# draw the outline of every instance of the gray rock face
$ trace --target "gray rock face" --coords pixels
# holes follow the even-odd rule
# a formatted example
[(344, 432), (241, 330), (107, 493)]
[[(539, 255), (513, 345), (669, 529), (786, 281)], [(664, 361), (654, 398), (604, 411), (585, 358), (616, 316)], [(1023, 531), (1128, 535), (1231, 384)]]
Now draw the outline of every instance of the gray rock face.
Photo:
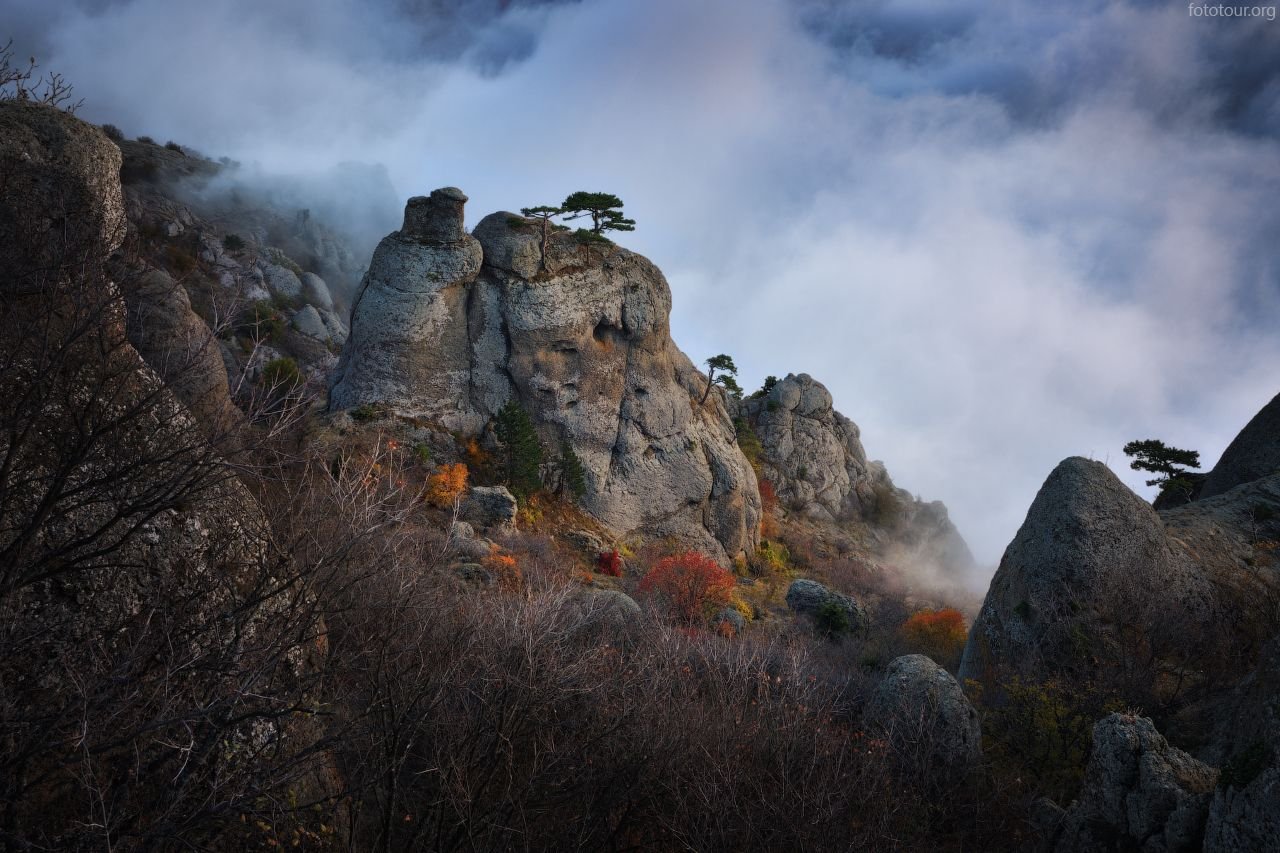
[(291, 321), (293, 327), (302, 334), (317, 340), (326, 341), (330, 339), (329, 332), (319, 312), (313, 305), (306, 305), (293, 314)]
[(268, 261), (260, 261), (258, 267), (262, 274), (267, 288), (273, 295), (291, 299), (301, 297), (303, 292), (302, 282), (299, 278), (291, 269)]
[(954, 678), (944, 669), (925, 655), (907, 655), (891, 661), (864, 714), (867, 725), (884, 733), (891, 745), (915, 755), (923, 745), (930, 765), (948, 773), (964, 772), (981, 758), (981, 727), (978, 715)]
[(1063, 461), (1046, 480), (1003, 558), (968, 638), (959, 678), (990, 681), (1000, 666), (1039, 677), (1088, 671), (1096, 662), (1120, 659), (1113, 653), (1127, 642), (1117, 632), (1126, 625), (1174, 628), (1168, 615), (1177, 614), (1176, 632), (1189, 633), (1208, 629), (1218, 612), (1210, 584), (1183, 550), (1174, 546), (1155, 510), (1121, 483), (1105, 465), (1076, 457)]
[(1215, 740), (1223, 768), (1221, 783), (1214, 793), (1205, 838), (1205, 850), (1214, 853), (1242, 850), (1266, 850), (1280, 838), (1280, 636), (1267, 645), (1255, 670), (1238, 685), (1230, 710), (1221, 718)]
[(910, 493), (895, 486), (882, 462), (868, 462), (857, 425), (835, 409), (828, 389), (807, 374), (790, 374), (776, 384), (766, 396), (749, 398), (740, 405), (763, 447), (759, 461), (761, 478), (770, 482), (783, 505), (807, 517), (829, 521), (851, 517), (867, 519), (884, 528), (883, 544), (893, 546), (896, 557), (916, 564), (927, 563), (937, 566), (944, 574), (970, 570), (974, 560), (965, 542), (950, 520), (944, 504), (917, 502)]
[(0, 101), (0, 173), (5, 177), (0, 193), (0, 269), (4, 269), (3, 291), (30, 286), (25, 276), (53, 265), (103, 259), (124, 240), (126, 225), (119, 174), (121, 151), (97, 128), (55, 108), (19, 100)]
[(501, 527), (514, 525), (518, 507), (517, 500), (505, 486), (495, 486), (493, 487), (472, 487), (462, 505), (461, 514), (466, 521), (476, 524), (483, 528)]
[(322, 311), (332, 311), (334, 307), (333, 299), (327, 284), (320, 276), (310, 272), (304, 272), (301, 281), (301, 293), (304, 300)]
[(789, 585), (785, 598), (788, 607), (796, 613), (813, 616), (828, 602), (833, 602), (844, 611), (853, 630), (860, 630), (868, 624), (867, 614), (860, 604), (850, 596), (831, 590), (819, 582), (807, 579), (797, 579)]
[(1280, 394), (1265, 405), (1227, 447), (1218, 463), (1206, 478), (1199, 494), (1199, 498), (1207, 498), (1222, 494), (1239, 485), (1280, 472)]
[(858, 516), (875, 505), (875, 484), (888, 482), (883, 470), (869, 467), (857, 425), (833, 409), (831, 395), (825, 387), (807, 374), (789, 374), (775, 385), (766, 397), (747, 400), (744, 405), (764, 449), (761, 460), (761, 475), (772, 482), (780, 499), (809, 516), (831, 520), (853, 514)]
[(480, 434), (506, 401), (516, 398), (529, 412), (547, 449), (568, 442), (583, 463), (587, 488), (581, 506), (616, 534), (669, 537), (723, 560), (755, 549), (760, 509), (754, 473), (742, 455), (723, 398), (718, 393), (699, 406), (706, 379), (671, 342), (668, 321), (672, 298), (663, 274), (646, 259), (611, 244), (584, 246), (563, 232), (550, 233), (544, 259), (537, 224), (509, 213), (494, 213), (480, 222), (473, 238), (462, 231), (462, 194), (449, 188), (409, 203), (404, 227), (380, 244), (352, 313), (352, 328), (331, 394), (331, 408), (344, 409), (371, 402), (472, 435)]
[(207, 436), (214, 440), (222, 440), (242, 419), (230, 398), (228, 376), (221, 349), (209, 328), (193, 311), (186, 290), (166, 273), (154, 270), (124, 282), (121, 287), (127, 307), (127, 337), (147, 363), (162, 379), (192, 414)]
[(1112, 714), (1095, 725), (1092, 752), (1080, 796), (1066, 812), (1055, 849), (1061, 853), (1089, 853), (1129, 849), (1164, 853), (1189, 853), (1200, 850), (1211, 797), (1218, 779), (1218, 772), (1168, 744), (1148, 718)]
[(368, 403), (385, 403), (401, 414), (431, 418), (450, 428), (478, 432), (485, 421), (470, 407), (471, 359), (467, 312), (470, 286), (480, 270), (482, 254), (479, 242), (462, 231), (462, 203), (450, 190), (439, 190), (429, 198), (412, 198), (406, 209), (404, 226), (380, 242), (353, 304), (351, 331), (337, 367), (329, 399), (332, 410), (352, 408)]

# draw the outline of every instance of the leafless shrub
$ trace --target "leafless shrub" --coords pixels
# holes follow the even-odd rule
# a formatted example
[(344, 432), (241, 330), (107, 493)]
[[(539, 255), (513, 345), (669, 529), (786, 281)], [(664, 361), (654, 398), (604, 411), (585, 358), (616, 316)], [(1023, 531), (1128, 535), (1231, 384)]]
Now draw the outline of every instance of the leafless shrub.
[(36, 75), (38, 64), (33, 56), (24, 64), (19, 61), (15, 64), (13, 47), (11, 39), (0, 48), (0, 100), (16, 99), (46, 104), (74, 113), (83, 103), (82, 99), (72, 101), (72, 87), (61, 74), (51, 72), (47, 75)]

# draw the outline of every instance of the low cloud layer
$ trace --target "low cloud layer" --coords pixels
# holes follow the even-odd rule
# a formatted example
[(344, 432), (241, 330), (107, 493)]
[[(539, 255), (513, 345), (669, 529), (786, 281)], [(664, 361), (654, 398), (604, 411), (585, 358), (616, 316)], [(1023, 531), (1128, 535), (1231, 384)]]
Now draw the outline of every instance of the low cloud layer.
[(580, 3), (306, 2), (194, 4), (167, 0), (103, 0), (49, 11), (28, 0), (0, 0), (20, 44), (72, 79), (87, 103), (81, 115), (283, 172), (326, 168), (343, 161), (382, 163), (401, 197), (452, 184), (469, 192), (471, 222), (493, 210), (556, 202), (573, 189), (605, 189), (623, 197), (640, 230), (623, 241), (661, 265), (674, 287), (676, 341), (697, 360), (722, 351), (735, 355), (749, 389), (769, 374), (806, 371), (826, 384), (901, 486), (947, 505), (989, 573), (1041, 483), (1061, 457), (1077, 454), (1105, 460), (1141, 493), (1150, 494), (1119, 450), (1129, 439), (1153, 437), (1200, 450), (1208, 466), (1255, 411), (1279, 390), (1280, 234), (1280, 21), (1190, 17), (1185, 4), (1021, 0), (858, 2), (827, 0), (585, 0)]

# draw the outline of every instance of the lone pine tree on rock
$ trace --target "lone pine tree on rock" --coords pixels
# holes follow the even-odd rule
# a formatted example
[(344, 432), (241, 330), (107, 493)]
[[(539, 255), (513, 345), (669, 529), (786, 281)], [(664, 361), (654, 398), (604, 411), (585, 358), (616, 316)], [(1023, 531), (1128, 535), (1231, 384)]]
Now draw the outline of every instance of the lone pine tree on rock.
[[(719, 354), (710, 358), (705, 362), (708, 367), (708, 383), (699, 404), (704, 404), (713, 386), (719, 384), (737, 398), (741, 397), (742, 391), (736, 380), (737, 369), (731, 357), (725, 354)], [(720, 371), (720, 376), (716, 375), (716, 371)]]
[(1193, 475), (1187, 468), (1200, 468), (1199, 452), (1167, 446), (1161, 440), (1149, 439), (1129, 442), (1122, 450), (1128, 456), (1133, 457), (1130, 467), (1134, 470), (1146, 471), (1160, 475), (1145, 482), (1149, 486), (1158, 486), (1162, 494), (1184, 494), (1189, 498), (1194, 485)]
[(588, 232), (601, 237), (605, 231), (635, 231), (635, 220), (624, 217), (622, 209), (624, 203), (618, 196), (609, 193), (577, 191), (567, 197), (561, 207), (566, 222), (590, 216), (593, 225)]

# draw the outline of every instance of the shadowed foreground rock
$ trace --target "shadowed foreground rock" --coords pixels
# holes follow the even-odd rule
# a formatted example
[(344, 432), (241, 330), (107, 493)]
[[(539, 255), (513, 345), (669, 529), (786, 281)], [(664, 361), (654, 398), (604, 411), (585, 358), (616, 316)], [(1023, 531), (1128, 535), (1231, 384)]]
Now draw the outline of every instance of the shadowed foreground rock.
[(963, 774), (981, 759), (981, 727), (978, 715), (954, 678), (944, 669), (927, 656), (915, 654), (899, 657), (890, 663), (865, 712), (867, 727), (882, 732), (897, 753), (924, 760), (922, 769), (933, 769), (950, 775)]
[(1168, 744), (1149, 719), (1113, 713), (1095, 725), (1092, 752), (1080, 796), (1065, 813), (1055, 848), (1058, 853), (1106, 853), (1117, 850), (1139, 850), (1155, 853), (1192, 853), (1201, 849), (1209, 806), (1219, 773)]

